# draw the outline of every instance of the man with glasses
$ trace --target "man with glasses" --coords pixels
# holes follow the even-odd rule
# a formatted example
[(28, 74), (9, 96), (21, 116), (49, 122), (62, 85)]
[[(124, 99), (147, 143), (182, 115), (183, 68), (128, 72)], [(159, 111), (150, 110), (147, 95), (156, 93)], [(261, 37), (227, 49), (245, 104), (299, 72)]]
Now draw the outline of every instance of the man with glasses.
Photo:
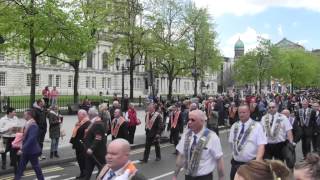
[(248, 105), (242, 105), (238, 107), (238, 112), (240, 121), (234, 123), (230, 129), (229, 142), (232, 146), (233, 157), (231, 161), (231, 166), (232, 164), (230, 175), (230, 179), (233, 180), (237, 170), (240, 166), (254, 159), (262, 161), (265, 149), (265, 144), (267, 144), (267, 138), (265, 134), (260, 132), (263, 132), (263, 128), (260, 123), (255, 121), (250, 118), (250, 109)]
[(307, 154), (311, 152), (311, 147), (312, 137), (314, 134), (314, 130), (316, 118), (316, 112), (309, 108), (309, 103), (306, 99), (302, 101), (302, 108), (299, 109), (296, 113), (296, 120), (300, 122), (300, 125), (302, 130), (302, 134), (301, 138), (302, 142), (302, 149), (303, 155), (305, 158)]
[(219, 180), (225, 179), (224, 176), (224, 167), (223, 154), (219, 137), (212, 131), (205, 127), (205, 122), (207, 118), (204, 112), (200, 110), (194, 110), (189, 113), (189, 119), (188, 124), (189, 130), (183, 134), (179, 143), (176, 148), (179, 152), (176, 163), (177, 168), (176, 169), (172, 180), (176, 180), (180, 170), (184, 165), (185, 171), (185, 180), (212, 180), (213, 177), (212, 172), (217, 168), (218, 172)]
[(270, 102), (268, 108), (268, 113), (264, 116), (262, 118), (261, 123), (267, 136), (268, 142), (268, 143), (265, 148), (265, 152), (264, 157), (266, 159), (271, 159), (273, 158), (278, 159), (284, 161), (285, 157), (285, 156), (282, 152), (283, 148), (286, 146), (287, 140), (295, 147), (295, 143), (293, 142), (292, 127), (287, 117), (277, 112), (277, 107), (275, 103), (274, 102)]

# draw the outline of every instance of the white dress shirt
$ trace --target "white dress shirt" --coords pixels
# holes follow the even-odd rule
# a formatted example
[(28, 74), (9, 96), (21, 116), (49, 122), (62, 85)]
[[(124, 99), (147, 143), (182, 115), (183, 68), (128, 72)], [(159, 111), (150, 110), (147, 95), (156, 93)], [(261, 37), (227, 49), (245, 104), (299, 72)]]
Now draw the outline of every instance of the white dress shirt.
[[(236, 136), (236, 140), (238, 139), (242, 127), (242, 123), (243, 122), (239, 121), (232, 125), (231, 130), (230, 128), (229, 142), (232, 146), (232, 151), (234, 160), (242, 162), (247, 162), (251, 160), (256, 158), (257, 153), (259, 145), (263, 145), (267, 144), (267, 138), (265, 134), (264, 132), (263, 134), (263, 128), (260, 123), (256, 122), (255, 123), (254, 128), (253, 128), (248, 136), (246, 141), (243, 146), (241, 151), (236, 155), (234, 152), (234, 141), (234, 135), (235, 127), (238, 126), (238, 132)], [(244, 135), (246, 131), (251, 125), (252, 122), (255, 122), (250, 118), (249, 120), (244, 123), (244, 133), (240, 141), (244, 138)]]
[[(221, 158), (223, 154), (219, 137), (213, 131), (209, 130), (210, 132), (210, 138), (206, 146), (203, 150), (201, 156), (198, 169), (196, 176), (201, 176), (206, 175), (213, 172), (213, 171), (216, 167), (217, 163), (217, 160)], [(187, 135), (188, 131), (185, 131), (185, 132), (182, 136), (176, 148), (179, 152), (179, 153), (183, 155), (184, 153), (184, 149), (185, 139)], [(202, 136), (205, 129), (204, 127), (200, 132), (196, 134), (193, 131), (192, 134), (189, 138), (190, 138), (190, 145), (188, 149), (190, 150), (193, 140), (193, 136), (196, 135), (197, 137), (197, 142), (199, 142), (199, 140)]]
[(15, 115), (13, 118), (10, 118), (6, 115), (0, 119), (0, 132), (2, 135), (0, 136), (7, 137), (15, 137), (15, 134), (11, 132), (8, 132), (9, 129), (15, 127), (21, 127), (21, 128), (25, 126), (26, 122), (26, 121), (22, 119), (18, 119)]
[[(292, 130), (292, 126), (290, 122), (287, 117), (277, 112), (278, 113), (274, 114), (274, 118), (273, 122), (271, 126), (271, 130), (270, 131), (273, 136), (275, 129), (277, 125), (277, 121), (280, 120), (280, 127), (276, 137), (272, 138), (273, 137), (267, 137), (268, 139), (268, 143), (270, 144), (274, 144), (286, 141), (287, 137), (287, 131)], [(265, 129), (266, 123), (265, 125), (267, 116), (269, 116), (269, 123), (270, 123), (272, 119), (272, 115), (269, 113), (262, 117), (261, 123), (266, 133), (267, 131), (266, 127)]]

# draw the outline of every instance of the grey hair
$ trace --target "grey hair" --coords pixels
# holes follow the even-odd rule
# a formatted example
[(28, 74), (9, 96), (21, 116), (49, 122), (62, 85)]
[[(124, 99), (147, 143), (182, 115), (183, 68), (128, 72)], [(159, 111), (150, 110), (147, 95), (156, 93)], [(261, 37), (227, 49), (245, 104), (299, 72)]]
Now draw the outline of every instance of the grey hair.
[(88, 110), (88, 114), (90, 118), (90, 119), (95, 117), (99, 115), (98, 110), (97, 111), (96, 107), (92, 107)]
[(125, 152), (129, 153), (130, 151), (130, 145), (129, 143), (126, 139), (120, 138), (113, 140), (108, 146), (111, 144), (121, 144), (122, 149), (123, 148), (122, 150)]
[(99, 111), (104, 111), (108, 110), (108, 104), (107, 103), (103, 103), (99, 105)]

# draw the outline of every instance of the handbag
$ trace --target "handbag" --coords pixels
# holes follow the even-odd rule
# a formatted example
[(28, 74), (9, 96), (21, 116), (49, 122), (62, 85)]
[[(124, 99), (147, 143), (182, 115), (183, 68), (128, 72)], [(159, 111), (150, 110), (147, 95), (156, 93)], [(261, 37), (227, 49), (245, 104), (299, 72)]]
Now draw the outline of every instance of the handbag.
[(296, 161), (295, 148), (291, 143), (287, 141), (285, 145), (282, 150), (282, 153), (285, 158), (286, 163), (288, 167), (292, 169), (294, 166)]
[(6, 149), (3, 138), (1, 136), (0, 139), (0, 153), (4, 153), (5, 151), (5, 147)]

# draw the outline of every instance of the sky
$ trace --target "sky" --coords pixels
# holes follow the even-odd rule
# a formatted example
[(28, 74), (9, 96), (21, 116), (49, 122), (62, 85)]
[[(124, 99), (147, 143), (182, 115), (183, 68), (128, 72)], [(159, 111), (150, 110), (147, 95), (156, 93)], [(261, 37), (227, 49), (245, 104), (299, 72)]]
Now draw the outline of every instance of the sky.
[(215, 29), (218, 34), (218, 39), (219, 47), (223, 55), (229, 57), (234, 57), (234, 44), (239, 38), (244, 42), (245, 50), (252, 49), (257, 46), (257, 37), (260, 36), (270, 39), (274, 44), (285, 38), (304, 46), (307, 50), (320, 49), (320, 0), (194, 0), (197, 6), (202, 7), (206, 7), (212, 17), (215, 24)]

